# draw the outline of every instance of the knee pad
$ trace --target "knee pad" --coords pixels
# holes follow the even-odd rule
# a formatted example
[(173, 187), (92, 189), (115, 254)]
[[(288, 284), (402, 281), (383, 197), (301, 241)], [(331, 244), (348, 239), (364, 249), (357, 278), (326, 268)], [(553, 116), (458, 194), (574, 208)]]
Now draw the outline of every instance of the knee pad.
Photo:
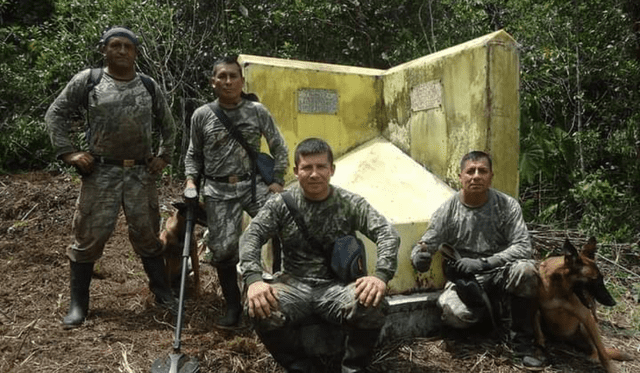
[(438, 297), (437, 304), (442, 311), (441, 319), (444, 324), (459, 329), (466, 329), (477, 323), (480, 319), (480, 315), (478, 315), (472, 310), (467, 307), (459, 298), (452, 283), (448, 283), (443, 293)]

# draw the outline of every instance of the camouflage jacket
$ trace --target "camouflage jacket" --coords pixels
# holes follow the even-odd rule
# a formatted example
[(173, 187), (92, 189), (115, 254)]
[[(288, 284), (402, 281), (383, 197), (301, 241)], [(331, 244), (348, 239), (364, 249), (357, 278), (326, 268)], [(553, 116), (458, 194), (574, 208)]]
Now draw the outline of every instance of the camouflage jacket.
[[(489, 199), (484, 205), (474, 208), (465, 206), (460, 199), (460, 192), (457, 193), (439, 207), (433, 215), (429, 228), (422, 237), (421, 241), (426, 243), (430, 252), (435, 252), (441, 243), (446, 243), (452, 246), (464, 257), (478, 258), (482, 257), (489, 258), (498, 266), (517, 259), (528, 259), (532, 257), (532, 248), (528, 231), (523, 218), (521, 208), (515, 199), (494, 189), (489, 189)], [(418, 251), (420, 246), (416, 245), (412, 251), (412, 258)]]
[[(86, 89), (90, 68), (75, 75), (49, 108), (45, 117), (52, 143), (56, 151), (57, 157), (77, 150), (68, 135), (76, 125), (74, 121), (84, 109), (87, 102), (86, 116), (88, 123), (88, 135), (87, 143), (89, 152), (95, 155), (113, 159), (128, 159), (145, 160), (154, 155), (161, 157), (170, 164), (175, 140), (175, 127), (173, 118), (163, 93), (158, 85), (154, 84), (156, 91), (155, 102), (138, 75), (132, 81), (124, 82), (115, 80), (105, 72), (100, 81), (87, 96)], [(153, 152), (153, 132), (160, 133), (158, 153)]]
[[(190, 143), (185, 160), (185, 174), (189, 177), (195, 179), (201, 173), (210, 177), (223, 177), (233, 175), (245, 175), (252, 172), (252, 162), (247, 152), (230, 134), (226, 128), (207, 104), (198, 108), (192, 115)], [(260, 151), (261, 139), (264, 135), (271, 154), (275, 160), (274, 173), (276, 182), (284, 185), (284, 175), (289, 165), (287, 146), (270, 113), (266, 107), (258, 102), (242, 99), (238, 106), (232, 109), (222, 108), (233, 124), (237, 126), (247, 142), (256, 152)], [(236, 185), (216, 182), (206, 179), (203, 195), (223, 199), (233, 198), (241, 191), (249, 187), (251, 181), (245, 181)]]
[(328, 260), (334, 241), (338, 238), (358, 231), (377, 244), (377, 255), (374, 275), (387, 282), (394, 276), (397, 266), (397, 256), (400, 238), (393, 226), (362, 197), (339, 187), (332, 186), (332, 192), (326, 200), (319, 202), (309, 201), (304, 198), (300, 186), (296, 184), (290, 191), (298, 205), (299, 210), (306, 224), (310, 236), (320, 243), (321, 252), (312, 247), (299, 230), (281, 195), (271, 197), (250, 224), (240, 239), (240, 264), (243, 278), (247, 285), (261, 280), (263, 271), (261, 260), (261, 247), (271, 237), (277, 233), (281, 234), (283, 250), (282, 255), (282, 267), (284, 272), (299, 278), (334, 278), (328, 265)]

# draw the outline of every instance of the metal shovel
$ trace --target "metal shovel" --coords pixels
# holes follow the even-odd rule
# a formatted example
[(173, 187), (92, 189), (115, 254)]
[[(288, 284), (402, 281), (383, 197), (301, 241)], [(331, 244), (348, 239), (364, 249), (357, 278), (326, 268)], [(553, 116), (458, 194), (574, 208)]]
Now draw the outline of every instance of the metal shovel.
[(151, 368), (151, 373), (198, 373), (200, 370), (198, 360), (193, 357), (188, 357), (180, 352), (181, 338), (181, 333), (183, 321), (185, 290), (188, 263), (195, 217), (195, 209), (197, 202), (197, 190), (189, 188), (184, 191), (185, 201), (187, 205), (186, 225), (184, 246), (182, 256), (181, 281), (180, 286), (179, 303), (173, 348), (173, 352), (165, 359), (157, 359), (153, 364)]

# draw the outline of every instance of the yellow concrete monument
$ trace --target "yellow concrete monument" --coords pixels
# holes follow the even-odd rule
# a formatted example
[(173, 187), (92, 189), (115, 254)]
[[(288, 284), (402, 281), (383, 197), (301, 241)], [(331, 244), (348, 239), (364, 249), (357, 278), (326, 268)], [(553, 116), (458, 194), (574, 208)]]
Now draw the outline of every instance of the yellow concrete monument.
[[(336, 158), (336, 173), (331, 182), (362, 195), (391, 221), (402, 235), (398, 272), (389, 285), (392, 293), (407, 293), (418, 287), (436, 288), (442, 285), (442, 274), (435, 265), (430, 273), (416, 276), (409, 259), (410, 250), (427, 228), (432, 212), (458, 188), (459, 160), (470, 150), (481, 150), (492, 154), (495, 175), (492, 186), (517, 198), (519, 183), (518, 162), (519, 150), (519, 56), (516, 42), (503, 30), (476, 39), (386, 70), (371, 69), (244, 55), (239, 56), (246, 80), (246, 92), (255, 92), (273, 114), (291, 150), (303, 139), (311, 136), (324, 138), (333, 147)], [(372, 269), (375, 262), (375, 247), (367, 241), (368, 262)], [(292, 182), (294, 174), (290, 171), (286, 179)]]

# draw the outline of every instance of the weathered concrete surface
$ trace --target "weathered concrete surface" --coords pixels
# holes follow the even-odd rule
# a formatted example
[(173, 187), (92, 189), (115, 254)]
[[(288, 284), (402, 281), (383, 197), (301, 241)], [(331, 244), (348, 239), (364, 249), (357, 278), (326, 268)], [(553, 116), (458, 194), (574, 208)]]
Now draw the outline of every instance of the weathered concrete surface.
[[(337, 185), (361, 195), (393, 224), (401, 236), (401, 245), (398, 256), (398, 270), (395, 277), (389, 284), (391, 293), (402, 293), (418, 287), (417, 277), (410, 261), (410, 252), (427, 228), (432, 214), (443, 202), (453, 194), (454, 190), (445, 184), (393, 144), (382, 137), (378, 137), (356, 148), (335, 161), (336, 171), (331, 180), (332, 184)], [(375, 271), (376, 245), (363, 237), (367, 251), (367, 264), (370, 272)], [(441, 279), (433, 278), (426, 281), (428, 283), (441, 283)], [(428, 287), (438, 287), (433, 285)]]
[[(517, 43), (507, 32), (500, 30), (450, 48), (399, 65), (387, 70), (382, 70), (246, 55), (240, 55), (240, 62), (243, 67), (246, 91), (257, 93), (261, 100), (272, 112), (291, 150), (303, 139), (312, 136), (325, 138), (332, 146), (336, 157), (346, 154), (354, 147), (379, 136), (384, 136), (441, 179), (452, 185), (456, 185), (460, 158), (469, 150), (484, 150), (493, 155), (495, 175), (493, 187), (517, 197), (519, 185), (518, 165), (519, 145), (519, 57)], [(287, 173), (287, 181), (294, 179), (293, 173)], [(306, 105), (313, 106), (315, 110), (305, 110)]]
[(431, 173), (405, 153), (389, 141), (382, 137), (378, 137), (357, 147), (335, 161), (336, 169), (335, 175), (331, 178), (331, 183), (360, 194), (381, 213), (394, 224), (401, 224), (428, 221), (435, 210), (448, 198), (453, 194), (454, 190)]
[(436, 304), (437, 299), (442, 291), (432, 291), (434, 292), (417, 293), (409, 295), (395, 295), (387, 297), (390, 305), (390, 309), (379, 339), (379, 343), (388, 343), (395, 340), (410, 338), (431, 336), (439, 333), (441, 324), (440, 319), (441, 312)]
[[(383, 340), (429, 335), (439, 327), (439, 312), (435, 306), (436, 293), (416, 293), (406, 298), (402, 295), (421, 288), (438, 289), (444, 281), (441, 269), (435, 264), (428, 273), (417, 275), (410, 264), (410, 251), (427, 228), (432, 214), (455, 191), (442, 181), (456, 185), (460, 157), (470, 150), (483, 150), (492, 153), (496, 175), (493, 186), (513, 196), (518, 195), (519, 115), (519, 59), (516, 42), (505, 31), (498, 31), (465, 43), (386, 70), (365, 69), (245, 55), (239, 56), (245, 75), (247, 91), (256, 93), (273, 114), (291, 149), (290, 157), (293, 165), (293, 150), (300, 141), (311, 136), (325, 138), (335, 151), (337, 171), (331, 182), (362, 195), (394, 224), (402, 239), (398, 257), (398, 272), (389, 284), (390, 300), (393, 304), (384, 332)], [(339, 336), (318, 337), (324, 333), (333, 334), (331, 327), (313, 323), (300, 334), (304, 345), (319, 347), (321, 342), (330, 341), (325, 350), (329, 351)], [(375, 264), (375, 245), (366, 239), (368, 270), (373, 271)], [(287, 182), (294, 179), (292, 173), (287, 173)], [(305, 104), (319, 109), (310, 111)]]
[(506, 31), (500, 30), (452, 47), (396, 66), (386, 71), (383, 77), (384, 114), (387, 119), (388, 127), (383, 134), (417, 161), (427, 167), (436, 175), (453, 186), (458, 182), (459, 162), (462, 156), (472, 150), (483, 150), (492, 154), (496, 173), (493, 182), (494, 187), (513, 196), (518, 196), (519, 115), (519, 56), (517, 43)]
[[(427, 337), (437, 335), (440, 331), (440, 312), (436, 304), (437, 298), (441, 292), (436, 290), (435, 292), (419, 293), (408, 295), (395, 295), (387, 297), (390, 307), (385, 324), (378, 339), (378, 344), (382, 345), (405, 339), (421, 337)], [(341, 326), (327, 323), (316, 317), (311, 317), (302, 325), (293, 331), (297, 336), (300, 344), (307, 354), (313, 356), (340, 356), (344, 349), (344, 339), (346, 335)]]

